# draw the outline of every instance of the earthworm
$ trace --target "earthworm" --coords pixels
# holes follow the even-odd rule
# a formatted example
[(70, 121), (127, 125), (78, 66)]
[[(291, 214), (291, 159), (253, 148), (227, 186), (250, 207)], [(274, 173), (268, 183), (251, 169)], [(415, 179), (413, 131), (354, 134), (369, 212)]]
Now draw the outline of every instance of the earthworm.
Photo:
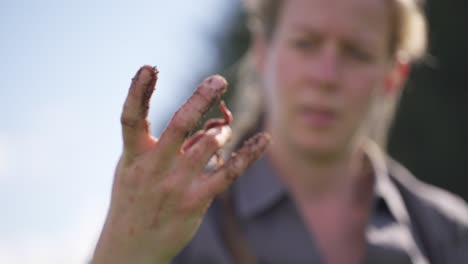
[[(197, 142), (204, 134), (209, 129), (226, 125), (228, 125), (232, 122), (233, 118), (232, 114), (228, 108), (227, 107), (224, 101), (220, 101), (219, 107), (225, 118), (221, 119), (214, 119), (207, 121), (207, 122), (204, 126), (203, 130), (197, 133), (188, 141), (184, 144), (183, 150), (184, 152)], [(216, 152), (215, 154), (218, 167), (222, 165), (224, 161), (223, 161), (219, 152)]]

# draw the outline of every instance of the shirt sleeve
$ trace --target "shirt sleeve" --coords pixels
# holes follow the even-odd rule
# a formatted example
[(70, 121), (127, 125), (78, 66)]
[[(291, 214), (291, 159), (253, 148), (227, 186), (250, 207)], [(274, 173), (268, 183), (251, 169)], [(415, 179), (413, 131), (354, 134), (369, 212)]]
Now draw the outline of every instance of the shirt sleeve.
[(190, 250), (190, 243), (186, 248), (181, 251), (172, 261), (171, 264), (184, 264), (189, 263), (189, 253), (188, 253)]

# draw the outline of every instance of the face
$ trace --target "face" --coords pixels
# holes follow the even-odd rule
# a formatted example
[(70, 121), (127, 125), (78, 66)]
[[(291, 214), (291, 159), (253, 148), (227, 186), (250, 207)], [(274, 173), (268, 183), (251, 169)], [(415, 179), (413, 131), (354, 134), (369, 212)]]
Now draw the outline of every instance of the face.
[(276, 28), (271, 39), (257, 37), (255, 47), (257, 65), (262, 76), (266, 97), (267, 117), (266, 122), (268, 130), (273, 134), (275, 141), (279, 141), (298, 150), (320, 155), (336, 155), (349, 148), (359, 132), (371, 109), (372, 104), (380, 97), (384, 96), (384, 88), (392, 69), (393, 61), (388, 51), (389, 14), (384, 0), (284, 0)]

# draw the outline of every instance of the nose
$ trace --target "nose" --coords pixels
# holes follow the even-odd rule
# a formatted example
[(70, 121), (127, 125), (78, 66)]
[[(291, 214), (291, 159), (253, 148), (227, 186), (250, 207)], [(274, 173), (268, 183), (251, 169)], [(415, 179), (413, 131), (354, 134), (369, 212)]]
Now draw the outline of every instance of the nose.
[(332, 43), (324, 43), (322, 47), (318, 51), (315, 55), (309, 58), (307, 70), (310, 80), (320, 87), (328, 89), (332, 89), (336, 88), (338, 80), (340, 68), (339, 63), (339, 52), (337, 46)]

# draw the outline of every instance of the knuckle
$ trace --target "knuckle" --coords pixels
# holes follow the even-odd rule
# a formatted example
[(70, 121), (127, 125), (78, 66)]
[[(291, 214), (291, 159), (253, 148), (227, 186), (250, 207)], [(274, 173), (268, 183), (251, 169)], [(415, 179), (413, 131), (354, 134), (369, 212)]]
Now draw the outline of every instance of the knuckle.
[(140, 119), (128, 116), (122, 116), (120, 120), (122, 127), (129, 129), (135, 130), (139, 130), (147, 132), (151, 131), (150, 130), (150, 125), (147, 119)]
[(221, 143), (218, 141), (214, 135), (207, 135), (205, 134), (196, 144), (189, 149), (185, 156), (184, 160), (185, 166), (192, 170), (196, 168), (203, 167), (202, 163), (207, 161), (213, 154), (217, 150), (221, 147)]
[(207, 87), (202, 85), (194, 92), (193, 97), (194, 98), (201, 102), (204, 105), (210, 105), (212, 101), (216, 99), (217, 98), (217, 94), (211, 89)]
[(231, 159), (227, 162), (229, 162), (227, 166), (227, 174), (230, 174), (225, 177), (231, 178), (229, 177), (237, 177), (236, 175), (240, 174), (247, 166), (247, 164), (244, 156), (239, 154), (236, 155), (231, 157)]
[(133, 116), (124, 112), (121, 116), (120, 121), (122, 126), (126, 127), (133, 128), (137, 127), (139, 120)]
[(214, 102), (214, 99), (209, 99), (205, 97), (200, 95), (199, 95), (197, 91), (192, 98), (184, 107), (186, 110), (186, 112), (190, 113), (194, 118), (197, 121), (210, 109)]
[(198, 200), (193, 198), (187, 197), (181, 205), (180, 207), (180, 211), (183, 213), (186, 213), (190, 214), (194, 212), (198, 211), (201, 206), (199, 201)]
[(210, 109), (213, 105), (221, 96), (221, 94), (214, 91), (208, 87), (204, 85), (202, 85), (196, 90), (189, 101), (190, 103), (186, 105), (192, 109), (190, 110), (201, 115), (202, 115)]
[(195, 167), (199, 162), (198, 159), (203, 156), (206, 155), (205, 152), (205, 150), (198, 147), (193, 147), (190, 151), (190, 155), (188, 155), (187, 162), (191, 167)]
[(192, 173), (197, 173), (203, 168), (205, 163), (202, 161), (203, 157), (202, 155), (207, 155), (206, 153), (201, 150), (197, 149), (199, 150), (194, 149), (194, 151), (184, 157), (183, 163), (184, 169), (185, 171), (189, 171)]
[(202, 144), (209, 150), (216, 150), (223, 146), (221, 146), (221, 142), (217, 139), (216, 135), (205, 135), (203, 139), (202, 140)]
[(230, 169), (229, 171), (229, 169), (225, 172), (224, 177), (225, 179), (228, 183), (229, 184), (233, 182), (237, 177), (239, 174), (236, 170)]

